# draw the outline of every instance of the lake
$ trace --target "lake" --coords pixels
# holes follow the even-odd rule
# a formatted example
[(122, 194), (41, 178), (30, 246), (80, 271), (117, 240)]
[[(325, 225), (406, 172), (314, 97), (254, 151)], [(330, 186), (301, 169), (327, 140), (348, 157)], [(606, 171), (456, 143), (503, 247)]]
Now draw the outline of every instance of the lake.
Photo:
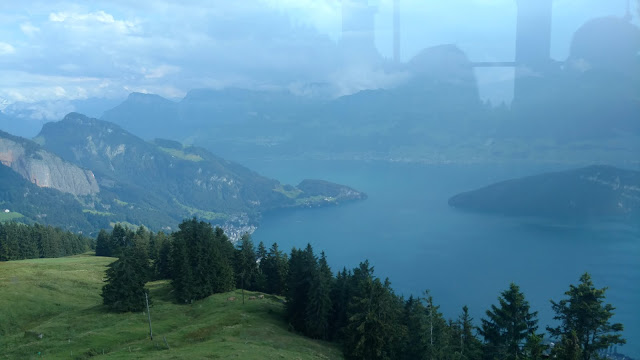
[(628, 344), (618, 350), (640, 359), (640, 225), (595, 222), (566, 224), (547, 221), (467, 213), (449, 207), (446, 202), (450, 196), (501, 180), (568, 168), (556, 165), (517, 166), (509, 165), (426, 165), (374, 162), (322, 161), (283, 161), (244, 161), (246, 165), (262, 174), (294, 185), (306, 178), (324, 179), (351, 186), (368, 194), (367, 200), (335, 207), (282, 211), (265, 215), (259, 228), (253, 235), (254, 242), (263, 241), (267, 246), (276, 241), (285, 251), (311, 243), (317, 253), (324, 250), (334, 273), (343, 267), (352, 268), (366, 258), (375, 268), (375, 274), (382, 278), (389, 277), (397, 294), (418, 295), (428, 288), (447, 318), (457, 317), (463, 305), (468, 305), (477, 324), (491, 304), (495, 304), (500, 292), (508, 288), (510, 282), (518, 283), (534, 311), (539, 311), (541, 329), (553, 319), (549, 299), (561, 300), (571, 284), (577, 284), (581, 274), (588, 270), (597, 287), (609, 287), (606, 300), (617, 307), (615, 320), (623, 323)]

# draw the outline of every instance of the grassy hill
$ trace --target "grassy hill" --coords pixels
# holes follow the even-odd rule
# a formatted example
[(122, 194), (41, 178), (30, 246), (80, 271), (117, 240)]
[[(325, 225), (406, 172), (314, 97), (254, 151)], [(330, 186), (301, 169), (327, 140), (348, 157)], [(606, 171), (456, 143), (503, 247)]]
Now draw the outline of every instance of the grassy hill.
[[(159, 281), (148, 284), (153, 302), (151, 310), (154, 340), (149, 339), (146, 313), (113, 314), (106, 312), (101, 304), (100, 290), (106, 266), (115, 259), (83, 255), (64, 258), (0, 262), (0, 347), (0, 358), (14, 359), (59, 358), (85, 359), (89, 357), (175, 359), (179, 358), (202, 359), (232, 358), (251, 359), (341, 359), (343, 354), (335, 345), (306, 338), (289, 331), (282, 314), (284, 309), (278, 298), (268, 295), (262, 300), (247, 301), (242, 305), (240, 291), (215, 295), (189, 305), (175, 305), (171, 293), (171, 287), (167, 281)], [(226, 301), (229, 296), (237, 296), (237, 301)], [(164, 344), (165, 336), (170, 349)]]

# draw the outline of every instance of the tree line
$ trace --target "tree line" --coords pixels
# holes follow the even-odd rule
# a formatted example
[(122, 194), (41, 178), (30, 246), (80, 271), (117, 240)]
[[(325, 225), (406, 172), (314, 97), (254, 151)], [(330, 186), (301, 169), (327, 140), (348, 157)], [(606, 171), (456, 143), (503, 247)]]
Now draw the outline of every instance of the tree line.
[(4, 223), (0, 223), (0, 261), (5, 261), (38, 258), (51, 258), (60, 257), (78, 254), (86, 252), (92, 249), (94, 245), (93, 239), (54, 227), (37, 224), (31, 225), (15, 222), (8, 222)]
[[(440, 359), (444, 360), (479, 359), (538, 359), (547, 358), (592, 360), (613, 345), (626, 343), (621, 334), (622, 324), (610, 322), (615, 307), (605, 303), (606, 288), (596, 288), (589, 274), (582, 275), (577, 285), (571, 285), (564, 298), (551, 303), (558, 326), (546, 328), (546, 332), (539, 330), (537, 312), (533, 311), (520, 288), (513, 283), (501, 293), (496, 304), (486, 311), (486, 315), (477, 325), (465, 305), (456, 319), (446, 319), (428, 291), (418, 296), (405, 298), (394, 292), (388, 279), (383, 280), (374, 275), (374, 268), (366, 260), (350, 271), (345, 268), (333, 274), (323, 251), (318, 255), (309, 244), (303, 249), (293, 248), (289, 254), (281, 251), (275, 242), (268, 250), (262, 242), (256, 248), (247, 234), (234, 246), (221, 229), (193, 218), (180, 223), (179, 230), (169, 235), (162, 233), (152, 234), (142, 227), (135, 231), (117, 225), (110, 233), (103, 231), (98, 235), (95, 254), (120, 257), (107, 269), (107, 280), (102, 293), (104, 304), (114, 311), (141, 311), (145, 305), (145, 282), (154, 279), (170, 279), (177, 304), (187, 304), (215, 293), (225, 292), (238, 288), (284, 296), (286, 318), (292, 330), (312, 338), (341, 343), (346, 359)], [(555, 346), (549, 346), (550, 340), (556, 341)]]

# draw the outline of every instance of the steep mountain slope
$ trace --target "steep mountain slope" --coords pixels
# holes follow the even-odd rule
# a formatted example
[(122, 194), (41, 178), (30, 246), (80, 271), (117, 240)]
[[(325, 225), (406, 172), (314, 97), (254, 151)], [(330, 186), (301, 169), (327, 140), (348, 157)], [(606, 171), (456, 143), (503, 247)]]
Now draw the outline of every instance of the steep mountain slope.
[(0, 131), (0, 162), (4, 165), (11, 168), (26, 179), (40, 187), (52, 188), (75, 195), (87, 195), (99, 193), (99, 187), (92, 172), (80, 168), (70, 163), (64, 161), (58, 157), (42, 149), (31, 141)]
[[(46, 124), (34, 142), (4, 133), (0, 134), (0, 158), (3, 164), (3, 191), (11, 195), (0, 199), (5, 207), (25, 209), (25, 221), (37, 221), (42, 218), (55, 219), (45, 223), (92, 233), (115, 222), (143, 225), (156, 231), (166, 227), (171, 228), (187, 217), (195, 216), (224, 227), (232, 239), (256, 228), (262, 212), (288, 207), (307, 207), (331, 205), (345, 201), (363, 199), (365, 195), (345, 186), (307, 179), (300, 189), (262, 176), (238, 164), (224, 160), (201, 148), (186, 147), (175, 141), (158, 139), (152, 142), (146, 142), (112, 123), (90, 118), (76, 113), (71, 113), (59, 122)], [(43, 192), (45, 188), (51, 188), (43, 198), (26, 197), (20, 199), (19, 194)], [(60, 212), (52, 216), (56, 196), (61, 200)]]
[(150, 200), (159, 198), (171, 201), (177, 206), (184, 205), (221, 213), (235, 213), (240, 212), (251, 213), (275, 207), (289, 201), (286, 196), (272, 190), (279, 186), (278, 182), (261, 176), (237, 164), (226, 161), (198, 148), (182, 148), (181, 144), (162, 141), (155, 143), (146, 142), (111, 123), (89, 118), (79, 114), (71, 114), (59, 122), (49, 123), (44, 126), (39, 136), (45, 148), (82, 167), (94, 169), (100, 184), (104, 188), (116, 189), (123, 195), (122, 201), (136, 201), (141, 198)]
[(521, 216), (537, 216), (553, 218), (574, 218), (623, 216), (624, 217), (640, 218), (640, 172), (621, 169), (609, 166), (591, 166), (574, 170), (549, 173), (501, 182), (476, 190), (458, 194), (449, 199), (449, 205), (458, 208), (482, 212)]
[(79, 199), (70, 194), (61, 192), (51, 188), (38, 187), (7, 166), (0, 165), (0, 211), (9, 210), (0, 219), (13, 220), (28, 223), (36, 222), (47, 225), (61, 226), (69, 230), (89, 234), (97, 229), (109, 227), (109, 219), (86, 211)]

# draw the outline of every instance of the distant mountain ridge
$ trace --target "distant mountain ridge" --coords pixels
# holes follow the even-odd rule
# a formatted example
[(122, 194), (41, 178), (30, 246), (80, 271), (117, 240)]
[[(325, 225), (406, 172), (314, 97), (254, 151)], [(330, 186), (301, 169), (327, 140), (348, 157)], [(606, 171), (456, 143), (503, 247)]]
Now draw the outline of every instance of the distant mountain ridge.
[(640, 219), (640, 172), (601, 165), (595, 165), (568, 171), (553, 172), (500, 182), (475, 190), (455, 195), (449, 199), (449, 205), (461, 209), (487, 213), (496, 213), (515, 216), (536, 216), (550, 218), (627, 217)]
[[(0, 160), (30, 183), (39, 187), (50, 187), (75, 196), (79, 210), (86, 215), (93, 227), (85, 224), (83, 230), (94, 231), (115, 222), (124, 222), (134, 225), (144, 225), (154, 230), (174, 226), (186, 217), (196, 216), (238, 231), (253, 231), (263, 212), (282, 208), (332, 205), (346, 201), (364, 199), (366, 195), (345, 186), (313, 180), (303, 183), (313, 193), (264, 177), (238, 164), (220, 158), (201, 148), (184, 146), (176, 141), (159, 139), (147, 142), (112, 123), (88, 117), (72, 112), (61, 121), (45, 124), (40, 133), (33, 141), (2, 133), (0, 137)], [(35, 213), (22, 214), (34, 222)], [(68, 224), (55, 223), (62, 227)], [(316, 182), (322, 186), (312, 186)]]
[(257, 119), (287, 118), (300, 111), (301, 107), (314, 103), (314, 100), (282, 91), (258, 91), (235, 88), (223, 89), (225, 90), (203, 89), (194, 89), (190, 91), (179, 101), (172, 101), (155, 94), (131, 93), (125, 101), (104, 113), (101, 119), (115, 123), (134, 133), (145, 134), (151, 138), (158, 137), (180, 137), (185, 138), (200, 130), (210, 130), (212, 125), (217, 126), (234, 126)]

